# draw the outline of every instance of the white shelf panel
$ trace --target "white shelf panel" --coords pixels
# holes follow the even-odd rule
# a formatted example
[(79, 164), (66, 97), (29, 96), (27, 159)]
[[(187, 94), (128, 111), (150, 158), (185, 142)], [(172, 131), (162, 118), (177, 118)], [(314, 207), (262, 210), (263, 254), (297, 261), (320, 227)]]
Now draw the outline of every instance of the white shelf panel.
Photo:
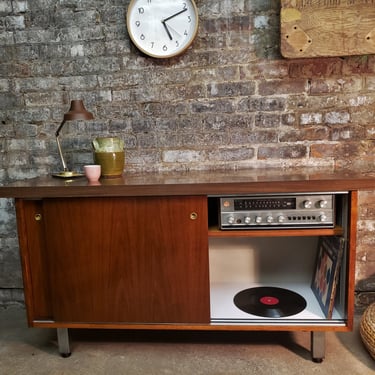
[[(234, 324), (245, 325), (249, 324), (258, 325), (294, 325), (298, 326), (309, 325), (336, 326), (345, 325), (345, 318), (339, 314), (336, 310), (334, 310), (332, 319), (327, 319), (322, 311), (318, 302), (309, 285), (305, 283), (279, 283), (275, 284), (245, 283), (211, 283), (211, 320), (212, 324)], [(241, 310), (234, 304), (233, 299), (236, 294), (245, 289), (257, 287), (266, 287), (286, 288), (299, 294), (305, 298), (307, 305), (305, 309), (301, 312), (292, 316), (276, 318), (261, 317), (247, 313)]]

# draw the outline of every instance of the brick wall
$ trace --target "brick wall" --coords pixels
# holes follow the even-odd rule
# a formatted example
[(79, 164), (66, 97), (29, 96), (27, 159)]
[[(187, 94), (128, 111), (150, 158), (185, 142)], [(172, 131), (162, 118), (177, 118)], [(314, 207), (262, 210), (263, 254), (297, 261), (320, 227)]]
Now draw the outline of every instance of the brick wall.
[[(92, 161), (91, 140), (100, 135), (121, 136), (126, 143), (126, 168), (130, 171), (159, 171), (227, 168), (310, 167), (359, 167), (371, 170), (375, 160), (372, 152), (375, 135), (374, 117), (375, 107), (375, 56), (289, 60), (281, 58), (279, 50), (279, 22), (280, 0), (196, 0), (200, 15), (199, 33), (193, 45), (183, 56), (164, 61), (144, 57), (130, 44), (124, 21), (128, 0), (5, 0), (0, 2), (0, 179), (3, 184), (8, 181), (48, 174), (61, 168), (54, 137), (54, 133), (72, 99), (84, 99), (87, 109), (94, 113), (95, 120), (88, 123), (70, 123), (62, 130), (62, 141), (69, 165), (78, 169)], [(0, 304), (22, 300), (14, 210), (12, 201), (0, 199)], [(358, 309), (375, 299), (375, 255), (372, 249), (375, 226), (375, 200), (371, 191), (360, 193), (360, 211), (357, 278)]]

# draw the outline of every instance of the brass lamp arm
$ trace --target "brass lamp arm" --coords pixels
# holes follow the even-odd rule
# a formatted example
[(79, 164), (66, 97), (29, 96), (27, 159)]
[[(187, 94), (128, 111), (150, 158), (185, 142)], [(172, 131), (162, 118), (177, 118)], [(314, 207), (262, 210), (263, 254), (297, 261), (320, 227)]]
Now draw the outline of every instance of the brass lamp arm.
[(56, 131), (57, 136), (56, 134), (56, 140), (59, 154), (63, 167), (64, 172), (67, 171), (68, 171), (68, 169), (64, 158), (63, 155), (59, 139), (59, 136), (57, 132)]
[(64, 172), (67, 171), (69, 171), (66, 164), (65, 159), (64, 159), (62, 150), (59, 138), (59, 134), (62, 128), (66, 121), (64, 119), (58, 128), (55, 133), (58, 150), (59, 154), (63, 167)]

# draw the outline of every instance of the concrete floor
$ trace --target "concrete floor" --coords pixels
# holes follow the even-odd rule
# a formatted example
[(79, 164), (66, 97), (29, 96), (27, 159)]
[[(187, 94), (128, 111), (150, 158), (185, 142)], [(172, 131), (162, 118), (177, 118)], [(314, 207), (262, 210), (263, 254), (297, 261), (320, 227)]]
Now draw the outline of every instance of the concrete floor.
[(306, 332), (295, 333), (281, 332), (276, 333), (264, 332), (237, 333), (157, 332), (110, 331), (104, 330), (70, 330), (72, 355), (68, 358), (63, 358), (59, 355), (56, 340), (56, 330), (50, 329), (27, 328), (24, 309), (17, 306), (0, 310), (0, 375), (22, 375), (26, 374), (51, 375), (93, 375), (100, 374), (111, 375), (124, 374), (161, 375), (165, 374), (186, 375), (224, 375), (317, 374), (363, 375), (375, 374), (375, 362), (362, 345), (358, 332), (358, 319), (354, 331), (349, 333), (326, 333), (326, 357), (322, 364), (312, 363), (310, 353), (310, 334)]

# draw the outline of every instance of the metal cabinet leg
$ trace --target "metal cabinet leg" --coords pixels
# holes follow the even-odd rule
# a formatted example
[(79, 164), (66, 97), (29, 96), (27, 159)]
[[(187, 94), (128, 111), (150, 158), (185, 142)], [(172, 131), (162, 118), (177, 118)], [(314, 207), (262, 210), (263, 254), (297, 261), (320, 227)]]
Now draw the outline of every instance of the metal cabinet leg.
[(321, 363), (323, 360), (325, 356), (325, 332), (315, 331), (311, 333), (311, 348), (312, 360), (317, 363)]
[(57, 328), (57, 335), (58, 347), (60, 355), (65, 358), (70, 356), (71, 354), (69, 341), (69, 337), (68, 328)]

